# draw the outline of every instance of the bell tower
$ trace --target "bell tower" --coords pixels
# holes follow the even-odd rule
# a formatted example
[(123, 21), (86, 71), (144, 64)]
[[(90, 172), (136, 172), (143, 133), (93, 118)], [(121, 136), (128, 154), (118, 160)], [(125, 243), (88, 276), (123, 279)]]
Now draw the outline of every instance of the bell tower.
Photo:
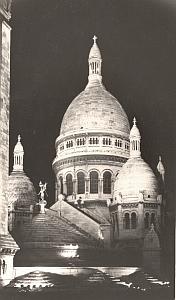
[(2, 0), (0, 3), (0, 286), (8, 284), (13, 277), (13, 258), (16, 252), (19, 248), (13, 239), (8, 232), (8, 200), (6, 194), (6, 187), (8, 179), (9, 167), (9, 112), (10, 90), (10, 51), (11, 29), (8, 23), (11, 16), (10, 12), (11, 4), (11, 0)]

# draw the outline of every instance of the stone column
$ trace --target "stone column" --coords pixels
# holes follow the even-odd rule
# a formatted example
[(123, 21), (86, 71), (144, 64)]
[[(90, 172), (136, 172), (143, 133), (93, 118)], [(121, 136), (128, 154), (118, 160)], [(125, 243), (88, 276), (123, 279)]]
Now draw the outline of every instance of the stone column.
[(113, 199), (114, 184), (115, 180), (115, 179), (116, 178), (112, 177), (111, 182), (111, 193)]
[(103, 178), (99, 178), (98, 183), (98, 193), (100, 198), (102, 198), (103, 190)]
[(122, 207), (121, 203), (118, 203), (117, 206), (118, 223), (118, 234), (120, 240), (121, 237), (124, 229), (123, 228), (123, 220), (122, 211)]
[(144, 229), (144, 202), (142, 201), (140, 201), (138, 205), (138, 211), (137, 230), (139, 238), (143, 237)]
[(58, 196), (60, 193), (60, 187), (56, 178), (55, 183), (55, 202), (59, 201), (58, 200)]
[(73, 180), (73, 194), (75, 199), (76, 199), (77, 191), (77, 180), (75, 177)]
[(89, 177), (85, 177), (85, 198), (88, 198), (89, 197), (90, 189), (90, 178)]
[(66, 180), (63, 180), (63, 194), (67, 195), (67, 189)]

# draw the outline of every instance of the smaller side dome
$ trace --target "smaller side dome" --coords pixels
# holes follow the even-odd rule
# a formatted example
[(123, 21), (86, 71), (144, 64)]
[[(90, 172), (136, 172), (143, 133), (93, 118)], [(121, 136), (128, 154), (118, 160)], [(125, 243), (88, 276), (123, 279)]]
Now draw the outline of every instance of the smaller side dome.
[(20, 208), (29, 209), (31, 205), (35, 205), (37, 202), (37, 195), (34, 187), (32, 183), (29, 178), (28, 178), (24, 172), (19, 173), (15, 172), (12, 172), (8, 180), (7, 191), (8, 203), (9, 205), (13, 204), (16, 208)]
[(141, 158), (130, 158), (123, 166), (118, 176), (114, 186), (114, 195), (116, 199), (119, 194), (124, 198), (131, 198), (132, 200), (132, 197), (138, 198), (140, 192), (143, 192), (145, 197), (151, 197), (152, 199), (157, 197), (158, 191), (158, 187), (156, 178), (152, 170), (148, 164)]
[(8, 179), (7, 188), (7, 195), (8, 203), (9, 205), (13, 204), (16, 208), (22, 208), (29, 209), (31, 205), (35, 205), (37, 201), (37, 195), (33, 185), (29, 178), (28, 178), (24, 172), (23, 167), (23, 161), (24, 151), (23, 147), (21, 143), (21, 138), (19, 134), (18, 136), (18, 140), (16, 146), (15, 144), (13, 155), (14, 153), (14, 159), (13, 170)]
[(152, 170), (148, 164), (141, 158), (140, 146), (140, 142), (141, 136), (139, 130), (136, 125), (136, 120), (134, 117), (133, 122), (133, 126), (130, 133), (130, 157), (126, 163), (123, 166), (115, 182), (114, 189), (114, 197), (117, 199), (120, 195), (124, 201), (130, 198), (130, 200), (138, 198), (141, 191), (144, 195), (144, 200), (147, 196), (147, 198), (156, 199), (158, 194), (158, 187), (157, 180)]

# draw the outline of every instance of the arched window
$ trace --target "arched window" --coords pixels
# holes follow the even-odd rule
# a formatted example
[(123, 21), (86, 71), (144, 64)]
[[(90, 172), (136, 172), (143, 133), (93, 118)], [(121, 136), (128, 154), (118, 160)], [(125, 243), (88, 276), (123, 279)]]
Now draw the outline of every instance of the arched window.
[(117, 142), (118, 147), (122, 147), (122, 141), (120, 140), (118, 140), (118, 144)]
[(131, 215), (131, 229), (136, 229), (137, 225), (137, 217), (135, 212), (134, 211)]
[(79, 172), (77, 175), (78, 190), (78, 194), (84, 194), (85, 192), (85, 176), (83, 172)]
[(124, 218), (124, 229), (130, 229), (130, 218), (129, 213), (125, 213)]
[(61, 175), (59, 178), (59, 184), (60, 194), (63, 194), (63, 178)]
[(71, 174), (67, 174), (66, 179), (67, 193), (67, 195), (72, 195), (73, 193), (73, 186), (72, 175)]
[(107, 171), (105, 173), (104, 171), (103, 178), (103, 193), (106, 194), (111, 194), (111, 173)]
[(151, 216), (151, 224), (155, 225), (155, 213), (152, 213)]
[(148, 229), (149, 227), (149, 214), (148, 211), (145, 215), (144, 222), (145, 229)]
[(90, 193), (98, 193), (98, 173), (96, 171), (92, 171), (90, 174)]

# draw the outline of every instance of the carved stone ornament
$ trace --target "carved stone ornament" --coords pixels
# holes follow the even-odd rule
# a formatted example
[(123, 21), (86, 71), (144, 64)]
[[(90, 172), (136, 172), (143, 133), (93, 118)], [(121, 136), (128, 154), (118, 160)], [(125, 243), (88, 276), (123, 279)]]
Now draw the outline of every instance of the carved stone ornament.
[(11, 17), (11, 8), (12, 0), (0, 0), (0, 14), (3, 15), (8, 21)]
[(3, 11), (10, 12), (11, 10), (11, 8), (12, 0), (1, 0), (0, 3), (0, 7)]

